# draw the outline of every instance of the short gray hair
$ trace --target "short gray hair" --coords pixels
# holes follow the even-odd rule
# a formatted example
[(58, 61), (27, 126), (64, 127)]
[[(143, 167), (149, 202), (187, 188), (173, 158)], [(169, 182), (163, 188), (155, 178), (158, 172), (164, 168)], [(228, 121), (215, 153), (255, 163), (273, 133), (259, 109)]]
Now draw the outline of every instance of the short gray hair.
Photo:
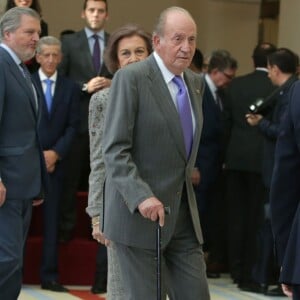
[(234, 69), (234, 70), (238, 68), (238, 64), (236, 59), (231, 56), (230, 52), (224, 49), (217, 49), (219, 50), (214, 50), (211, 54), (208, 65), (208, 73), (211, 73), (213, 69), (216, 69), (222, 72), (223, 71), (227, 69)]
[(174, 12), (180, 12), (189, 16), (193, 21), (194, 19), (190, 13), (185, 9), (181, 7), (175, 6), (171, 6), (173, 7), (170, 7), (161, 12), (161, 13), (158, 18), (157, 22), (154, 28), (153, 35), (164, 36), (165, 24), (169, 13)]
[(42, 48), (44, 45), (53, 46), (58, 46), (60, 49), (61, 51), (61, 41), (55, 37), (51, 36), (44, 36), (39, 40), (37, 44), (36, 53), (39, 54), (42, 52)]
[(0, 40), (2, 41), (4, 37), (4, 33), (7, 32), (15, 32), (20, 26), (22, 16), (26, 15), (37, 19), (37, 20), (41, 20), (40, 15), (34, 10), (30, 8), (24, 7), (16, 7), (9, 9), (2, 17), (0, 21)]

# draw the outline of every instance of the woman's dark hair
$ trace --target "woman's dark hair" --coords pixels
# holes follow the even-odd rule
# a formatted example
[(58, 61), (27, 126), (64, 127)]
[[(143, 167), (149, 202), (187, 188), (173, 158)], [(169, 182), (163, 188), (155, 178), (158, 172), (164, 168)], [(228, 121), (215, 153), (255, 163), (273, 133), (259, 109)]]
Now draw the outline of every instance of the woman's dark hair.
[[(30, 8), (35, 10), (36, 11), (41, 15), (42, 15), (41, 7), (38, 0), (32, 0), (32, 4), (31, 4)], [(13, 0), (7, 0), (6, 9), (6, 11), (14, 7), (16, 7), (15, 1)]]
[(139, 25), (133, 24), (126, 24), (115, 31), (111, 34), (109, 39), (108, 44), (105, 50), (104, 59), (107, 67), (111, 73), (115, 73), (119, 69), (118, 52), (118, 45), (120, 40), (126, 37), (137, 36), (141, 37), (144, 40), (149, 54), (152, 52), (152, 47), (151, 34), (143, 30)]

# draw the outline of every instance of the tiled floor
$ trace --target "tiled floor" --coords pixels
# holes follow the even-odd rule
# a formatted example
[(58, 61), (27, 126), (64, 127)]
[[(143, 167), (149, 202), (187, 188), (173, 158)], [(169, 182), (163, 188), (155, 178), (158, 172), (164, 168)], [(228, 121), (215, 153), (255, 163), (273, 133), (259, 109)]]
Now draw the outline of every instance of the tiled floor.
[[(229, 278), (227, 274), (222, 274), (222, 277), (219, 279), (210, 279), (209, 284), (211, 295), (211, 300), (276, 300), (287, 300), (287, 297), (270, 297), (258, 294), (251, 293), (245, 292), (241, 292), (232, 282)], [(74, 300), (78, 299), (91, 300), (98, 300), (103, 299), (106, 295), (100, 295), (96, 296), (89, 293), (81, 294), (80, 290), (89, 291), (89, 287), (76, 287), (72, 286), (68, 287), (72, 290), (73, 295), (66, 293), (58, 293), (47, 291), (42, 290), (37, 286), (24, 286), (22, 290), (21, 294), (18, 300)]]

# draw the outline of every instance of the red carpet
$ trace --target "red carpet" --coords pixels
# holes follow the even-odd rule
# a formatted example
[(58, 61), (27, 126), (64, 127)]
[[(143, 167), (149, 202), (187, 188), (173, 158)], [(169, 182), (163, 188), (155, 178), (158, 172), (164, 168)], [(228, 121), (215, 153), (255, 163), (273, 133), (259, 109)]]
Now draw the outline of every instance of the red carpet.
[(88, 291), (76, 290), (70, 290), (70, 294), (71, 294), (83, 300), (105, 300), (105, 298), (99, 295), (95, 295)]
[[(92, 285), (94, 280), (96, 256), (98, 245), (95, 241), (91, 239), (91, 229), (89, 216), (86, 214), (85, 209), (87, 205), (87, 192), (78, 193), (77, 218), (77, 223), (74, 232), (74, 237), (70, 242), (59, 245), (59, 282), (65, 285)], [(23, 282), (26, 284), (40, 284), (39, 273), (42, 245), (42, 206), (38, 206), (33, 209), (33, 213), (31, 225), (25, 253), (24, 264), (24, 271)], [(98, 297), (94, 299), (100, 299)]]

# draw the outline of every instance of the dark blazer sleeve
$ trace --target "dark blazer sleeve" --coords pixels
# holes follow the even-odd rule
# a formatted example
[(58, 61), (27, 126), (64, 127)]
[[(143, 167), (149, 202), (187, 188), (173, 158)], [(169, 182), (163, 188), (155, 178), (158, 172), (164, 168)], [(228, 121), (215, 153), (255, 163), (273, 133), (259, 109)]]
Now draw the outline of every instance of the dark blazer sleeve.
[(35, 72), (32, 76), (42, 100), (41, 103), (41, 110), (42, 114), (39, 126), (39, 132), (43, 149), (43, 150), (47, 150), (51, 149), (56, 151), (59, 155), (61, 159), (64, 159), (71, 147), (72, 142), (78, 131), (80, 122), (79, 101), (79, 94), (80, 96), (79, 86), (74, 82), (66, 78), (59, 75), (57, 79), (54, 97), (53, 96), (52, 110), (50, 116), (45, 104), (45, 101), (42, 87), (38, 72)]
[(278, 258), (280, 265), (282, 264), (284, 257), (286, 247), (290, 238), (290, 233), (297, 208), (299, 204), (300, 192), (299, 177), (300, 179), (300, 107), (299, 103), (300, 91), (300, 84), (298, 83), (292, 88), (287, 113), (287, 115), (280, 130), (275, 153), (275, 164), (272, 179), (270, 195), (271, 213), (271, 221)]
[(59, 138), (53, 146), (52, 149), (56, 151), (59, 155), (61, 159), (64, 159), (71, 147), (71, 145), (79, 129), (79, 124), (80, 120), (79, 115), (80, 115), (79, 110), (79, 100), (80, 90), (78, 85), (72, 82), (68, 81), (68, 83), (63, 87), (70, 90), (69, 94), (68, 109), (68, 113), (65, 125), (65, 130), (63, 135), (59, 137)]

